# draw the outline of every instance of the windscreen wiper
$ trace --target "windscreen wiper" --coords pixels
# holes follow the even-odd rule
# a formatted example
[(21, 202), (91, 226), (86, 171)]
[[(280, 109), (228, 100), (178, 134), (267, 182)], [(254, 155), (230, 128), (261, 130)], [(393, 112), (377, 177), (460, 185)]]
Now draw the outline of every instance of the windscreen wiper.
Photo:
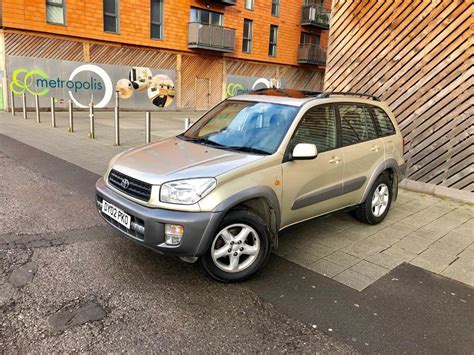
[(219, 147), (223, 147), (223, 145), (214, 141), (210, 140), (206, 138), (192, 137), (188, 137), (183, 135), (179, 135), (178, 137), (184, 139), (184, 140), (200, 144), (202, 144)]
[(269, 155), (272, 154), (266, 151), (254, 148), (242, 146), (235, 146), (225, 147), (226, 146), (222, 147), (227, 150), (252, 153), (264, 155)]

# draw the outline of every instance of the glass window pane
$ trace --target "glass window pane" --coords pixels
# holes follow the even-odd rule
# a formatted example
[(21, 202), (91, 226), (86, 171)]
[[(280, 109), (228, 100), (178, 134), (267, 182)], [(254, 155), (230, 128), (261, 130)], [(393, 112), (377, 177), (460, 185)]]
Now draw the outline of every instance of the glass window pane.
[(64, 1), (65, 0), (47, 0), (46, 3), (49, 4), (54, 4), (63, 5)]
[(210, 12), (210, 17), (212, 26), (213, 25), (217, 25), (217, 26), (221, 25), (221, 19), (222, 15), (218, 13), (216, 13)]
[(104, 30), (110, 32), (117, 32), (116, 19), (116, 18), (112, 16), (104, 15)]
[(251, 10), (253, 10), (254, 6), (254, 0), (245, 0), (245, 8)]
[(161, 23), (162, 21), (162, 4), (163, 4), (162, 0), (152, 0), (151, 3), (151, 21), (155, 23)]
[(198, 13), (197, 9), (193, 8), (191, 8), (190, 15), (190, 22), (198, 22)]
[(151, 24), (151, 38), (156, 39), (160, 39), (162, 38), (161, 31), (161, 27), (163, 26), (156, 24)]
[(318, 152), (323, 152), (337, 147), (336, 118), (334, 107), (326, 105), (327, 106), (318, 106), (309, 110), (302, 119), (293, 137), (292, 142), (296, 144), (301, 143), (308, 143), (317, 145)]
[(342, 142), (344, 146), (376, 138), (377, 137), (374, 125), (370, 114), (366, 107), (349, 104), (339, 105), (339, 109), (341, 120), (342, 138)]
[(272, 0), (272, 10), (271, 12), (273, 16), (279, 16), (279, 0)]
[(199, 21), (204, 24), (210, 24), (210, 16), (209, 12), (205, 11), (200, 11), (200, 17)]
[(47, 21), (51, 23), (62, 24), (64, 24), (64, 8), (62, 7), (47, 5), (46, 9)]
[(395, 130), (393, 125), (389, 117), (384, 110), (373, 106), (373, 110), (375, 115), (375, 122), (378, 130), (381, 136), (385, 136), (395, 134)]
[(104, 12), (110, 14), (115, 14), (117, 13), (116, 8), (116, 0), (103, 0), (103, 2)]

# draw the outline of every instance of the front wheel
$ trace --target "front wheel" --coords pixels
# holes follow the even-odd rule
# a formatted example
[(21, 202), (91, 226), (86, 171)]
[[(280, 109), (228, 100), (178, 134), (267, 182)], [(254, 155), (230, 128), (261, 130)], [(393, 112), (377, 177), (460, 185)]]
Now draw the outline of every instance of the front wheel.
[(392, 200), (392, 183), (390, 179), (387, 175), (383, 174), (378, 177), (372, 187), (366, 199), (355, 211), (356, 218), (362, 222), (373, 225), (381, 222), (386, 216), (390, 208)]
[(206, 254), (201, 258), (201, 262), (204, 268), (210, 276), (219, 281), (226, 282), (235, 282), (242, 281), (251, 277), (265, 265), (270, 253), (270, 233), (264, 221), (257, 215), (251, 211), (247, 210), (235, 210), (228, 213), (219, 227)]

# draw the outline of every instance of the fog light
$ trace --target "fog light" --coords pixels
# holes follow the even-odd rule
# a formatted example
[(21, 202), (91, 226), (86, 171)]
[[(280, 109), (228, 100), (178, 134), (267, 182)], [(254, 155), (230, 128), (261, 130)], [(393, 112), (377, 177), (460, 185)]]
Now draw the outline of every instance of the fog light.
[(180, 244), (182, 236), (183, 236), (184, 232), (184, 228), (182, 225), (166, 224), (165, 227), (165, 243), (169, 245), (176, 245)]

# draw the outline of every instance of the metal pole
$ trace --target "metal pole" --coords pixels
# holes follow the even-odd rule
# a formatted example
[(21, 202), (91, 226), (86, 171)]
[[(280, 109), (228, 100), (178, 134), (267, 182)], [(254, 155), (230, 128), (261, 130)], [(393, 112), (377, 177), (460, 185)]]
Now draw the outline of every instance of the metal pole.
[(94, 105), (92, 101), (89, 105), (89, 109), (90, 127), (89, 138), (93, 139), (95, 138), (94, 115)]
[(189, 128), (191, 124), (190, 118), (185, 118), (185, 123), (184, 127), (185, 125), (185, 130), (189, 129)]
[(54, 97), (51, 97), (51, 124), (53, 128), (56, 127), (56, 123), (55, 108), (55, 101)]
[(69, 113), (69, 130), (67, 130), (71, 133), (74, 132), (73, 117), (73, 103), (70, 99), (68, 103)]
[(39, 96), (37, 95), (35, 95), (35, 103), (36, 115), (36, 119), (37, 123), (38, 123), (42, 122), (40, 120), (40, 111), (39, 100)]
[(27, 119), (26, 101), (26, 95), (24, 92), (22, 95), (22, 99), (23, 115), (24, 119)]
[(10, 91), (10, 98), (11, 112), (12, 116), (15, 116), (15, 108), (14, 95), (13, 91)]
[(114, 121), (115, 141), (115, 145), (118, 146), (120, 145), (120, 139), (119, 120), (119, 93), (120, 92), (116, 91), (115, 98), (114, 117)]
[(147, 112), (146, 113), (146, 120), (145, 124), (146, 136), (146, 143), (150, 143), (151, 141), (151, 112), (149, 111)]

